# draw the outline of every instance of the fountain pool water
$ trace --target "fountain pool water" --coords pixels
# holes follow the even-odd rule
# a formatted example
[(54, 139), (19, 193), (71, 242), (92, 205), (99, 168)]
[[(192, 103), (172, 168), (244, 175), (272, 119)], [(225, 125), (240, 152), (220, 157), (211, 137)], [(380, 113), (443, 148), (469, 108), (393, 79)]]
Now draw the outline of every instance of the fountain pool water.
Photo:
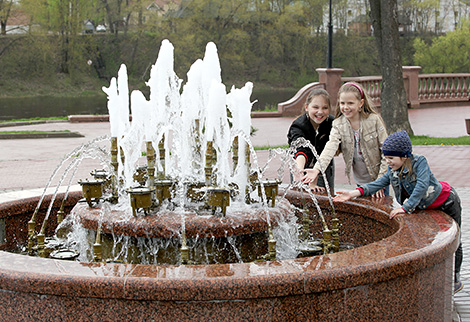
[[(414, 321), (449, 320), (451, 312), (453, 254), (458, 244), (458, 226), (440, 211), (425, 211), (393, 220), (388, 219), (391, 204), (362, 199), (335, 205), (335, 212), (331, 211), (330, 200), (324, 196), (311, 196), (296, 189), (284, 190), (284, 186), (271, 190), (261, 170), (253, 171), (246, 150), (250, 151), (256, 170), (256, 156), (249, 144), (249, 119), (251, 84), (226, 96), (220, 78), (220, 69), (213, 44), (208, 45), (205, 58), (192, 66), (182, 93), (178, 95), (181, 82), (172, 71), (171, 44), (164, 42), (149, 82), (151, 93), (148, 102), (138, 91), (130, 95), (133, 121), (129, 122), (126, 72), (123, 67), (108, 89), (112, 141), (111, 164), (102, 159), (107, 172), (105, 193), (80, 202), (82, 195), (77, 192), (26, 199), (0, 204), (0, 307), (4, 320), (78, 321), (167, 321), (171, 319), (182, 321), (216, 321), (253, 320), (268, 321), (387, 320)], [(309, 232), (317, 239), (336, 215), (341, 225), (338, 236), (340, 243), (361, 246), (346, 251), (296, 258), (283, 255), (285, 249), (292, 249), (279, 231), (293, 231), (295, 243), (298, 231), (291, 220), (301, 216), (295, 209), (322, 209), (324, 222), (317, 217), (309, 224)], [(50, 213), (67, 212), (65, 223), (76, 220), (82, 229), (92, 232), (91, 248), (84, 251), (89, 256), (80, 260), (60, 260), (19, 254), (14, 251), (26, 247), (32, 253), (44, 251), (39, 245), (40, 238), (54, 234), (58, 219)], [(199, 251), (184, 252), (202, 239), (216, 240), (226, 238), (223, 248), (232, 250), (226, 257), (198, 261)], [(136, 248), (130, 239), (158, 240), (152, 247), (141, 243), (142, 249), (154, 254), (135, 262), (130, 257), (117, 257), (123, 244)], [(125, 192), (135, 188), (138, 194), (147, 189), (155, 194), (149, 205), (141, 205)], [(169, 262), (153, 248), (171, 239), (178, 240), (172, 248)], [(135, 170), (141, 166), (140, 147), (145, 144), (147, 165), (145, 179), (135, 179)], [(228, 199), (221, 198), (218, 204), (211, 204), (210, 194), (217, 190), (228, 193)], [(189, 200), (187, 183), (200, 184), (193, 192), (198, 200)], [(48, 224), (29, 232), (32, 213), (36, 224), (48, 219)], [(111, 236), (113, 246), (106, 251), (104, 236)], [(118, 248), (113, 241), (121, 235), (127, 236)], [(230, 150), (234, 136), (238, 136), (238, 149)], [(258, 246), (259, 254), (243, 261), (245, 254), (255, 253)], [(244, 239), (256, 239), (259, 243), (243, 245)], [(227, 105), (230, 111), (230, 123), (223, 115)], [(277, 243), (273, 256), (270, 244), (274, 238)], [(174, 188), (170, 194), (166, 189), (168, 180)], [(225, 158), (231, 150), (235, 156), (231, 161)], [(240, 240), (233, 241), (232, 236), (246, 236)], [(197, 106), (209, 106), (210, 113)], [(101, 155), (100, 149), (93, 148), (94, 154)], [(214, 247), (201, 243), (203, 249)], [(83, 148), (78, 154), (89, 154)], [(257, 209), (252, 214), (247, 208)]]

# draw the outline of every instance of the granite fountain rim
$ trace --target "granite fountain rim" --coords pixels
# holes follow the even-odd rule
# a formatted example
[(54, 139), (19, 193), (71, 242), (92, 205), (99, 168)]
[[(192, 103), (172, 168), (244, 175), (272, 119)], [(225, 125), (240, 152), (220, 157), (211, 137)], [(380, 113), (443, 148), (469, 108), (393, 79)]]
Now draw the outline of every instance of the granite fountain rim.
[[(457, 247), (459, 230), (457, 224), (447, 215), (439, 211), (432, 210), (419, 212), (394, 219), (390, 222), (398, 225), (398, 230), (387, 238), (364, 246), (343, 252), (298, 259), (291, 259), (267, 262), (203, 265), (160, 265), (97, 263), (83, 263), (40, 258), (0, 251), (0, 283), (2, 289), (17, 292), (45, 294), (63, 296), (127, 299), (138, 300), (226, 300), (303, 294), (351, 287), (390, 280), (400, 276), (404, 276), (434, 265), (451, 256)], [(369, 211), (374, 203), (369, 199), (358, 199), (338, 206), (339, 210), (343, 207), (360, 207)], [(27, 199), (19, 200), (0, 204), (0, 211), (5, 210), (5, 206), (16, 204)], [(377, 205), (379, 209), (385, 207)]]

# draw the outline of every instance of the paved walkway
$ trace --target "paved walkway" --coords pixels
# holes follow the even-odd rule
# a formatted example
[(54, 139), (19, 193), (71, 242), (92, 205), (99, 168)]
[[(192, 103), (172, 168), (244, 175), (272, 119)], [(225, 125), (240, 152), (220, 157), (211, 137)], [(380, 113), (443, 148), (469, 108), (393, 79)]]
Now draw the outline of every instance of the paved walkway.
[[(11, 127), (7, 130), (68, 130), (81, 133), (85, 137), (73, 138), (24, 139), (0, 140), (0, 202), (35, 195), (41, 194), (52, 174), (61, 162), (65, 162), (63, 158), (77, 147), (94, 139), (109, 134), (109, 123), (73, 123), (63, 122)], [(456, 320), (470, 322), (470, 146), (415, 146), (413, 151), (426, 156), (433, 172), (439, 180), (448, 182), (456, 188), (462, 200), (463, 210), (462, 238), (465, 255), (462, 270), (462, 277), (465, 287), (462, 291), (455, 295)], [(409, 112), (410, 121), (415, 135), (427, 135), (437, 137), (451, 137), (466, 136), (465, 119), (470, 117), (470, 106), (413, 110)], [(293, 118), (259, 118), (251, 120), (257, 131), (252, 138), (252, 143), (256, 146), (278, 146), (287, 144), (286, 134)], [(98, 159), (84, 159), (72, 183), (74, 189), (79, 189), (75, 182), (79, 179), (89, 177), (89, 171), (101, 167)], [(345, 178), (343, 157), (336, 157), (336, 185), (338, 189), (351, 187)], [(264, 164), (268, 157), (268, 151), (258, 151), (259, 164)], [(276, 167), (272, 166), (267, 173), (269, 177), (277, 177)], [(66, 183), (69, 179), (58, 175), (52, 182), (53, 188), (62, 178)], [(109, 143), (105, 141), (100, 144), (108, 149)], [(289, 178), (285, 176), (283, 180), (288, 183)]]

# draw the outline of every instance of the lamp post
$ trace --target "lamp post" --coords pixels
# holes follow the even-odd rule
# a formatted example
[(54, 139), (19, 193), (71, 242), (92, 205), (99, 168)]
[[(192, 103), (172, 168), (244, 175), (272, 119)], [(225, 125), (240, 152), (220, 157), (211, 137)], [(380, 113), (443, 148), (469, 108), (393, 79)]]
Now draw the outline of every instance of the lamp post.
[(328, 32), (328, 51), (327, 64), (327, 68), (332, 68), (332, 52), (333, 48), (332, 43), (333, 32), (332, 17), (332, 0), (329, 0), (329, 13)]

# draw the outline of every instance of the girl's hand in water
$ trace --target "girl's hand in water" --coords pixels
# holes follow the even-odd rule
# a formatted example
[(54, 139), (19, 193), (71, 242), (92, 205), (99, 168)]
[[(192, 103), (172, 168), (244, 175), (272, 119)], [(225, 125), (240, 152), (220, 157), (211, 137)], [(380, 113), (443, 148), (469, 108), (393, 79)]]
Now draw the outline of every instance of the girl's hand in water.
[(313, 183), (315, 186), (318, 178), (319, 171), (315, 169), (304, 169), (303, 172), (304, 174), (301, 180), (304, 183)]

